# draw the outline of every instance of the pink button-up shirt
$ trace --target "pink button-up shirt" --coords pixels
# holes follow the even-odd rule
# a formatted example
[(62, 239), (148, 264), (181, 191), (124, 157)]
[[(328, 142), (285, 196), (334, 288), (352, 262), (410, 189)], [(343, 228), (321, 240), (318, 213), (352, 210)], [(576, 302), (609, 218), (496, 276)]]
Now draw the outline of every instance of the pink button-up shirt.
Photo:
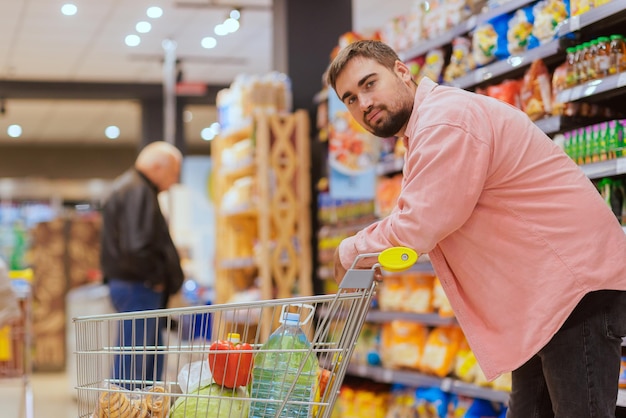
[(413, 110), (405, 134), (406, 154), (402, 192), (391, 215), (341, 242), (339, 252), (342, 265), (348, 268), (357, 254), (376, 252), (395, 245), (411, 247), (419, 253), (428, 253), (457, 318), (487, 379), (518, 368), (540, 350), (558, 330), (581, 299), (589, 291), (604, 289), (626, 289), (626, 236), (613, 214), (591, 182), (563, 151), (518, 109), (491, 98), (436, 84), (424, 78), (417, 88)]

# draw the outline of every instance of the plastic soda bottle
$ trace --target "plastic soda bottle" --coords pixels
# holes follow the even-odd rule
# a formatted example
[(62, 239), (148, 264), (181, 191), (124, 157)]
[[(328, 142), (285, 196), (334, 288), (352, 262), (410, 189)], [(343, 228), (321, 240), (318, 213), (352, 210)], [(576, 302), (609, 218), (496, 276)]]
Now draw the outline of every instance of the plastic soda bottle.
[[(249, 417), (254, 418), (278, 417), (285, 418), (304, 418), (310, 416), (312, 407), (310, 404), (314, 397), (319, 363), (315, 353), (311, 349), (311, 344), (301, 327), (299, 313), (283, 312), (281, 320), (282, 325), (271, 334), (268, 340), (255, 356), (252, 374), (251, 397), (256, 400), (251, 402)], [(288, 400), (284, 408), (276, 415), (285, 399)]]

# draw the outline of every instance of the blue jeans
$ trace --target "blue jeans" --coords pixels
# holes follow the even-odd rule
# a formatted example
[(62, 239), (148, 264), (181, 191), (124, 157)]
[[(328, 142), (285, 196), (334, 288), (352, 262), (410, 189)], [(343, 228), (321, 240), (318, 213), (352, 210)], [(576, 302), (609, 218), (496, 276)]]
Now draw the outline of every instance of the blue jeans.
[[(115, 383), (130, 390), (152, 385), (152, 382), (160, 380), (162, 375), (164, 358), (163, 354), (155, 355), (156, 348), (162, 341), (162, 330), (156, 317), (155, 318), (141, 319), (124, 320), (120, 322), (117, 345), (124, 350), (123, 354), (115, 355), (114, 362), (113, 379), (120, 380)], [(112, 304), (118, 312), (132, 312), (159, 309), (162, 303), (162, 292), (157, 292), (143, 284), (116, 279), (108, 279)]]
[(562, 327), (542, 350), (521, 367), (512, 373), (512, 390), (507, 418), (596, 418), (615, 417), (621, 354), (622, 337), (626, 336), (626, 292), (610, 291), (600, 291), (588, 294), (579, 304)]

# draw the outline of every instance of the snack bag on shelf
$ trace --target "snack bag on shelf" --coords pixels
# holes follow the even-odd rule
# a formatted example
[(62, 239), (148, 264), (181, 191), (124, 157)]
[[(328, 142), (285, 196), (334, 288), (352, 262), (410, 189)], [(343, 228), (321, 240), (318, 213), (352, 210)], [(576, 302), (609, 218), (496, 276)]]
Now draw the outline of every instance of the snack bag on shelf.
[(415, 401), (415, 389), (399, 384), (393, 384), (391, 391), (389, 405), (385, 418), (417, 418), (415, 408), (416, 408)]
[(559, 28), (569, 16), (569, 0), (542, 0), (533, 7), (534, 23), (532, 30), (534, 37), (538, 40), (541, 45), (551, 41), (557, 37)]
[(440, 377), (445, 377), (453, 371), (458, 348), (463, 338), (463, 334), (459, 326), (441, 326), (433, 329), (430, 333), (426, 341), (421, 359), (419, 361), (419, 369), (426, 373), (431, 373)]
[(551, 85), (552, 89), (552, 95), (553, 101), (552, 106), (552, 110), (551, 115), (557, 116), (564, 115), (569, 104), (570, 103), (562, 103), (557, 101), (560, 92), (566, 88), (567, 67), (567, 63), (563, 63), (555, 68), (552, 77), (552, 81)]
[(479, 367), (476, 359), (465, 337), (463, 337), (460, 343), (455, 360), (454, 371), (454, 375), (461, 380), (465, 382), (471, 383), (475, 380), (476, 370)]
[(523, 7), (514, 12), (508, 22), (507, 37), (507, 49), (510, 55), (520, 54), (535, 46), (536, 46), (536, 39), (534, 42), (532, 37), (534, 17), (531, 7)]
[(497, 59), (502, 59), (508, 57), (507, 40), (508, 22), (510, 18), (510, 14), (503, 14), (477, 26), (472, 35), (472, 52), (476, 66), (483, 66)]
[(392, 210), (395, 206), (400, 193), (402, 178), (403, 175), (399, 174), (388, 178), (387, 177), (379, 178), (377, 186), (377, 190), (375, 198), (376, 212), (377, 216), (381, 218), (386, 216), (391, 213)]
[(404, 292), (402, 275), (398, 274), (391, 274), (387, 276), (386, 275), (384, 280), (381, 284), (378, 293), (378, 304), (381, 311), (389, 311), (398, 310), (402, 303), (402, 299), (404, 298)]
[(447, 9), (444, 4), (444, 0), (434, 0), (432, 1), (427, 1), (429, 6), (425, 13), (423, 22), (424, 32), (426, 39), (434, 39), (444, 33), (447, 28)]
[(547, 114), (551, 114), (552, 108), (551, 85), (550, 77), (547, 68), (542, 60), (536, 60), (531, 65), (524, 75), (520, 95), (521, 99), (522, 109), (532, 120), (537, 120), (543, 117)]
[(413, 78), (413, 79), (417, 80), (419, 79), (419, 75), (424, 65), (425, 61), (425, 56), (423, 55), (418, 57), (410, 59), (406, 63), (410, 71), (410, 73)]
[(412, 2), (411, 7), (406, 17), (405, 28), (405, 35), (409, 47), (412, 47), (416, 45), (424, 39), (424, 6), (422, 0), (417, 0)]
[(401, 309), (404, 311), (416, 313), (432, 313), (434, 310), (432, 302), (433, 296), (433, 287), (435, 276), (429, 274), (408, 272), (401, 275), (402, 279), (404, 292), (404, 297), (401, 302)]
[(510, 392), (512, 389), (512, 376), (510, 372), (509, 373), (505, 373), (501, 375), (492, 381), (492, 388), (495, 390), (505, 391)]
[(454, 317), (454, 313), (452, 309), (448, 299), (442, 287), (439, 279), (436, 276), (433, 282), (433, 306), (438, 312), (439, 316), (444, 317)]
[(405, 50), (409, 47), (409, 40), (407, 26), (407, 18), (404, 16), (397, 16), (384, 23), (380, 33), (381, 40), (396, 50), (400, 51)]
[(452, 51), (449, 63), (444, 72), (444, 76), (443, 78), (445, 82), (449, 83), (455, 79), (464, 76), (475, 68), (474, 56), (471, 53), (471, 41), (465, 37), (457, 37), (452, 42)]
[(450, 404), (453, 411), (452, 415), (449, 415), (448, 418), (498, 418), (500, 413), (499, 411), (490, 401), (482, 399), (476, 399), (459, 395), (453, 395)]
[(496, 85), (487, 86), (485, 94), (491, 97), (496, 98), (518, 108), (521, 108), (520, 94), (522, 81), (520, 80), (506, 80)]
[(425, 387), (423, 388), (417, 388), (415, 394), (417, 407), (416, 408), (419, 417), (440, 418), (448, 418), (448, 408), (450, 400), (450, 394), (443, 391), (439, 388), (435, 387)]
[(429, 51), (426, 56), (424, 65), (421, 69), (420, 73), (418, 77), (420, 79), (424, 77), (430, 78), (433, 81), (439, 83), (441, 80), (445, 59), (444, 55), (443, 50), (439, 48), (436, 48)]
[(383, 325), (381, 337), (381, 358), (384, 366), (390, 368), (400, 368), (405, 367), (417, 369), (424, 349), (424, 345), (428, 335), (428, 330), (424, 325), (409, 321), (395, 320)]
[(365, 323), (360, 333), (355, 346), (351, 361), (355, 364), (364, 365), (371, 365), (376, 366), (380, 364), (381, 336), (381, 326), (378, 324)]

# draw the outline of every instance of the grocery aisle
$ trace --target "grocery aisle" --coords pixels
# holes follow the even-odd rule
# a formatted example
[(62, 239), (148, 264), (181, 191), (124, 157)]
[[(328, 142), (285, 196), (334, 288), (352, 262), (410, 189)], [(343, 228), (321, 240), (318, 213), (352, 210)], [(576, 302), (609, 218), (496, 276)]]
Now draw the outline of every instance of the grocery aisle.
[[(31, 378), (34, 400), (34, 418), (75, 418), (77, 414), (76, 402), (70, 389), (68, 379), (66, 373), (36, 373)], [(20, 418), (21, 390), (21, 381), (13, 379), (9, 380), (0, 380), (0, 405), (2, 405), (0, 416), (8, 418)]]

